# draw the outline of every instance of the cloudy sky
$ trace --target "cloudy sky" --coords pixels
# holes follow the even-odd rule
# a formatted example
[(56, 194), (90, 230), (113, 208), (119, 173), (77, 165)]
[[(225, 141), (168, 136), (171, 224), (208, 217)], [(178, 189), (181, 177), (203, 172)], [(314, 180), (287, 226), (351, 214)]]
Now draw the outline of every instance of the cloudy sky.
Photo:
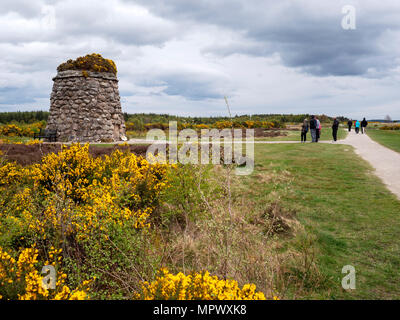
[[(197, 116), (227, 115), (223, 97), (228, 96), (233, 114), (290, 113), (320, 113), (353, 117), (382, 118), (388, 114), (393, 118), (400, 119), (400, 1), (394, 0), (278, 0), (61, 0), (0, 0), (0, 111), (31, 110), (48, 110), (53, 77), (59, 64), (69, 59), (96, 52), (117, 62), (121, 98), (123, 111), (131, 113), (147, 112)], [(356, 10), (356, 30), (342, 29), (342, 7), (351, 4)]]

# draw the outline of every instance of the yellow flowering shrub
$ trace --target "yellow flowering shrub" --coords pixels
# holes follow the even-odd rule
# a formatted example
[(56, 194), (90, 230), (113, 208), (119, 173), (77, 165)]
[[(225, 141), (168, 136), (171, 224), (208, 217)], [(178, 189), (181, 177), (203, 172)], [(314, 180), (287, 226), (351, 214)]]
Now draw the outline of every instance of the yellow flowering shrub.
[(52, 153), (46, 156), (42, 159), (42, 163), (33, 165), (31, 174), (36, 188), (45, 195), (56, 192), (77, 202), (81, 201), (87, 193), (87, 189), (94, 178), (97, 167), (100, 163), (101, 159), (91, 157), (88, 150), (89, 145), (82, 146), (79, 144), (74, 144), (70, 147), (64, 146), (59, 154)]
[(194, 273), (187, 276), (181, 272), (177, 274), (172, 274), (165, 268), (160, 270), (154, 282), (142, 282), (141, 293), (136, 293), (135, 298), (147, 300), (267, 300), (262, 292), (257, 292), (255, 284), (245, 284), (241, 289), (238, 285), (237, 281), (233, 280), (222, 280), (215, 276), (211, 276), (208, 272), (200, 273)]
[(33, 140), (29, 140), (24, 144), (27, 145), (32, 145), (43, 144), (43, 141), (39, 140), (35, 140), (37, 139)]
[[(71, 60), (71, 59), (66, 62), (59, 65), (56, 71), (77, 70), (89, 71), (98, 72), (108, 72), (112, 73), (116, 75), (117, 73), (117, 68), (115, 62), (112, 60), (103, 58), (100, 54), (92, 53), (94, 54), (89, 54), (83, 57), (79, 57), (75, 60)], [(87, 77), (89, 75), (86, 73), (82, 73), (83, 76)]]
[(13, 137), (33, 137), (34, 133), (38, 133), (41, 129), (45, 127), (45, 122), (41, 121), (42, 122), (37, 122), (30, 124), (13, 124), (1, 125), (0, 128), (0, 136)]
[[(91, 281), (85, 281), (77, 288), (72, 290), (66, 285), (67, 275), (60, 270), (62, 259), (62, 250), (51, 247), (48, 253), (48, 259), (43, 264), (38, 260), (39, 252), (35, 245), (29, 248), (21, 249), (18, 255), (18, 258), (14, 258), (9, 252), (0, 247), (0, 299), (37, 300), (84, 300), (89, 298), (88, 292)], [(56, 269), (55, 289), (50, 289), (43, 284), (44, 275), (40, 274), (41, 266), (51, 266)]]
[(9, 144), (24, 145), (34, 145), (43, 144), (43, 141), (41, 140), (35, 139), (31, 139), (25, 140), (25, 138), (21, 138), (21, 140), (19, 140), (3, 138), (3, 139), (0, 140), (0, 145), (1, 143), (5, 144)]
[[(14, 252), (17, 247), (26, 247), (35, 242), (39, 248), (48, 249), (50, 244), (68, 249), (65, 253), (67, 273), (73, 284), (81, 283), (81, 275), (75, 274), (76, 262), (82, 270), (82, 274), (98, 277), (99, 286), (117, 288), (117, 283), (112, 283), (108, 273), (100, 273), (86, 260), (99, 261), (105, 255), (111, 259), (106, 262), (114, 266), (122, 263), (120, 257), (115, 254), (113, 245), (125, 246), (131, 250), (136, 250), (135, 245), (126, 241), (128, 234), (133, 238), (141, 233), (146, 234), (150, 226), (150, 217), (157, 206), (160, 193), (168, 187), (167, 173), (169, 165), (151, 164), (145, 159), (129, 152), (116, 150), (111, 155), (95, 158), (89, 152), (89, 145), (73, 144), (69, 146), (63, 146), (58, 154), (51, 153), (42, 158), (41, 163), (24, 167), (7, 161), (0, 156), (0, 246)], [(20, 296), (14, 298), (46, 298), (46, 292), (37, 286), (41, 276), (37, 269), (31, 266), (26, 270), (22, 268), (27, 262), (23, 254), (18, 265), (18, 258), (14, 257), (17, 261), (10, 264), (3, 259), (1, 270), (9, 273), (6, 279), (20, 284)], [(62, 286), (52, 298), (82, 298), (82, 293)], [(34, 258), (35, 254), (26, 250), (24, 254)], [(2, 292), (3, 297), (13, 296)], [(34, 260), (33, 266), (37, 266), (38, 262)], [(29, 293), (36, 292), (37, 297)]]
[(5, 162), (4, 164), (4, 160), (0, 159), (0, 187), (4, 186), (8, 186), (19, 182), (23, 179), (25, 171), (19, 166), (15, 163), (9, 162)]
[(203, 124), (198, 124), (193, 126), (195, 127), (193, 128), (198, 129), (209, 129), (210, 127), (209, 125)]
[[(127, 151), (116, 150), (111, 155), (100, 158), (93, 158), (89, 152), (89, 145), (72, 144), (68, 147), (64, 146), (58, 154), (51, 153), (44, 157), (41, 163), (24, 168), (14, 163), (3, 162), (0, 168), (0, 187), (8, 188), (11, 184), (16, 190), (9, 192), (8, 205), (0, 207), (0, 216), (4, 217), (4, 229), (11, 225), (19, 230), (18, 234), (30, 232), (35, 234), (35, 239), (47, 239), (49, 234), (57, 234), (63, 238), (73, 236), (80, 240), (89, 238), (92, 232), (98, 232), (107, 235), (107, 230), (115, 226), (123, 226), (135, 229), (145, 229), (149, 227), (149, 218), (154, 208), (157, 204), (159, 194), (168, 187), (167, 174), (168, 165), (157, 164), (151, 165), (145, 159)], [(17, 186), (23, 179), (28, 180), (22, 187)], [(0, 224), (0, 236), (2, 230)]]
[(397, 131), (395, 130), (400, 130), (400, 125), (398, 124), (396, 125), (385, 125), (380, 127), (379, 129), (382, 130), (392, 130)]
[[(116, 150), (109, 156), (102, 158), (95, 158), (90, 155), (89, 150), (89, 145), (72, 144), (70, 147), (63, 146), (61, 152), (57, 154), (52, 153), (43, 158), (42, 163), (33, 166), (31, 174), (36, 188), (46, 195), (52, 192), (60, 193), (78, 203), (85, 202), (93, 196), (93, 192), (100, 187), (106, 187), (111, 186), (108, 191), (117, 195), (121, 188), (129, 187), (131, 192), (132, 204), (144, 201), (139, 196), (147, 196), (146, 203), (151, 203), (162, 188), (166, 186), (166, 165), (151, 165), (144, 159), (129, 152), (123, 152)], [(146, 193), (142, 191), (147, 188)], [(136, 189), (137, 193), (133, 193)]]
[(15, 136), (21, 136), (23, 135), (23, 131), (21, 127), (14, 125), (16, 124), (10, 124), (0, 127), (0, 135), (12, 137)]

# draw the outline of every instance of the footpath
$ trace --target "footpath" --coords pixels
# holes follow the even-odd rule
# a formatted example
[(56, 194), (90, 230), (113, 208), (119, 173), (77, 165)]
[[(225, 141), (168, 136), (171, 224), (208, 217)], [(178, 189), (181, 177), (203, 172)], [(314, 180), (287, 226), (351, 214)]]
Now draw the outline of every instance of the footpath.
[(383, 181), (390, 191), (396, 195), (400, 200), (400, 153), (391, 150), (374, 141), (366, 134), (357, 134), (353, 131), (348, 134), (346, 139), (335, 142), (339, 144), (345, 144), (353, 146), (357, 154), (372, 165), (375, 169), (375, 174)]

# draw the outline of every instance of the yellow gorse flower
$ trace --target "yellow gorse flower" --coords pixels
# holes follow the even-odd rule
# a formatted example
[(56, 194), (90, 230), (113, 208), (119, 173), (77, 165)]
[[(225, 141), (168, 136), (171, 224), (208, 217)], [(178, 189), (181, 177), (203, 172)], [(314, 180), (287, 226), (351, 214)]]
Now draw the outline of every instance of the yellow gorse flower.
[[(75, 234), (78, 239), (87, 239), (94, 230), (102, 231), (111, 225), (130, 225), (135, 229), (149, 228), (149, 218), (159, 195), (162, 190), (168, 187), (167, 174), (168, 165), (155, 164), (151, 165), (144, 159), (129, 152), (114, 151), (111, 155), (103, 158), (93, 158), (89, 152), (89, 145), (74, 144), (69, 147), (63, 147), (61, 152), (57, 154), (50, 154), (43, 158), (42, 163), (34, 165), (28, 170), (34, 186), (34, 193), (46, 198), (46, 206), (43, 212), (34, 219), (25, 219), (30, 221), (30, 228), (43, 233), (48, 229), (62, 230), (67, 235)], [(19, 206), (19, 209), (28, 208), (27, 204)], [(61, 199), (63, 204), (61, 209), (59, 203)], [(26, 216), (30, 215), (27, 211)]]
[(135, 299), (156, 300), (244, 300), (265, 300), (266, 298), (262, 292), (257, 292), (255, 284), (245, 284), (241, 289), (238, 285), (237, 281), (233, 280), (222, 280), (215, 276), (211, 276), (208, 271), (201, 273), (194, 273), (187, 275), (182, 273), (172, 274), (165, 268), (160, 270), (154, 282), (142, 282), (141, 292), (135, 294)]
[[(117, 75), (117, 68), (115, 62), (112, 60), (103, 58), (100, 54), (92, 53), (94, 54), (89, 54), (83, 57), (79, 57), (75, 60), (71, 60), (71, 59), (64, 63), (58, 66), (57, 71), (76, 70), (80, 70), (96, 72), (109, 72)], [(88, 75), (82, 74), (86, 77)]]
[[(44, 128), (45, 124), (44, 122), (37, 122), (32, 124), (22, 125), (10, 124), (4, 125), (0, 125), (0, 136), (15, 137), (33, 137), (33, 136), (35, 132), (39, 132), (40, 129)], [(3, 141), (6, 143), (10, 143), (10, 141)]]
[(24, 288), (12, 299), (80, 299), (87, 298), (86, 290), (79, 288), (72, 290), (66, 283), (67, 274), (57, 273), (57, 290), (49, 292), (41, 286), (42, 277), (40, 267), (47, 265), (61, 266), (62, 258), (59, 249), (51, 247), (45, 257), (41, 253), (49, 243), (55, 242), (59, 245), (66, 241), (77, 243), (88, 240), (94, 234), (101, 236), (105, 241), (112, 240), (110, 231), (120, 227), (136, 229), (145, 232), (150, 226), (150, 217), (156, 205), (160, 193), (168, 186), (167, 175), (168, 165), (157, 164), (151, 165), (143, 158), (129, 152), (114, 151), (111, 155), (97, 158), (92, 157), (89, 152), (89, 145), (72, 144), (71, 146), (64, 146), (58, 154), (49, 154), (42, 159), (41, 163), (25, 167), (8, 162), (0, 156), (0, 192), (5, 196), (0, 199), (0, 236), (8, 233), (11, 226), (14, 234), (21, 235), (17, 241), (24, 243), (40, 243), (40, 245), (22, 249), (16, 257), (5, 250), (0, 250), (0, 295), (6, 299), (10, 298), (8, 291), (2, 291), (5, 287)]
[(39, 254), (39, 250), (34, 246), (34, 247), (22, 249), (19, 254), (18, 259), (14, 259), (11, 255), (0, 247), (0, 299), (4, 298), (2, 290), (7, 294), (7, 287), (13, 286), (15, 288), (21, 288), (16, 299), (23, 300), (36, 300), (40, 299), (53, 300), (63, 300), (67, 299), (74, 300), (83, 300), (88, 298), (88, 289), (92, 281), (84, 281), (76, 290), (71, 290), (65, 283), (67, 275), (61, 271), (57, 271), (57, 281), (55, 290), (48, 290), (42, 285), (43, 278), (39, 271), (38, 266), (43, 265), (52, 265), (56, 267), (60, 265), (61, 255), (62, 249), (51, 248), (48, 255), (53, 258), (43, 264), (39, 262), (38, 258)]

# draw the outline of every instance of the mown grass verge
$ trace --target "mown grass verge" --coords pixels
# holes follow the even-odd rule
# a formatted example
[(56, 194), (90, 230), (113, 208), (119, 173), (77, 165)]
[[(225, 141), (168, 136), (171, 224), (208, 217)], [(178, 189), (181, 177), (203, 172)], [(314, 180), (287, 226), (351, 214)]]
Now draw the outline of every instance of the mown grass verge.
[[(372, 167), (355, 155), (351, 147), (342, 145), (319, 145), (256, 145), (256, 170), (250, 177), (241, 177), (236, 188), (254, 202), (254, 206), (250, 209), (255, 211), (265, 205), (266, 199), (277, 198), (286, 211), (295, 212), (297, 218), (309, 234), (313, 236), (318, 253), (316, 258), (318, 269), (325, 281), (310, 289), (302, 298), (353, 299), (398, 299), (400, 295), (400, 273), (400, 240), (398, 236), (400, 203), (371, 171)], [(357, 290), (345, 292), (341, 287), (342, 267), (346, 265), (353, 265), (356, 269)]]
[(367, 128), (367, 133), (369, 137), (370, 137), (375, 141), (381, 144), (386, 147), (391, 149), (397, 152), (400, 152), (400, 131), (384, 130), (377, 130), (373, 129), (369, 130)]

